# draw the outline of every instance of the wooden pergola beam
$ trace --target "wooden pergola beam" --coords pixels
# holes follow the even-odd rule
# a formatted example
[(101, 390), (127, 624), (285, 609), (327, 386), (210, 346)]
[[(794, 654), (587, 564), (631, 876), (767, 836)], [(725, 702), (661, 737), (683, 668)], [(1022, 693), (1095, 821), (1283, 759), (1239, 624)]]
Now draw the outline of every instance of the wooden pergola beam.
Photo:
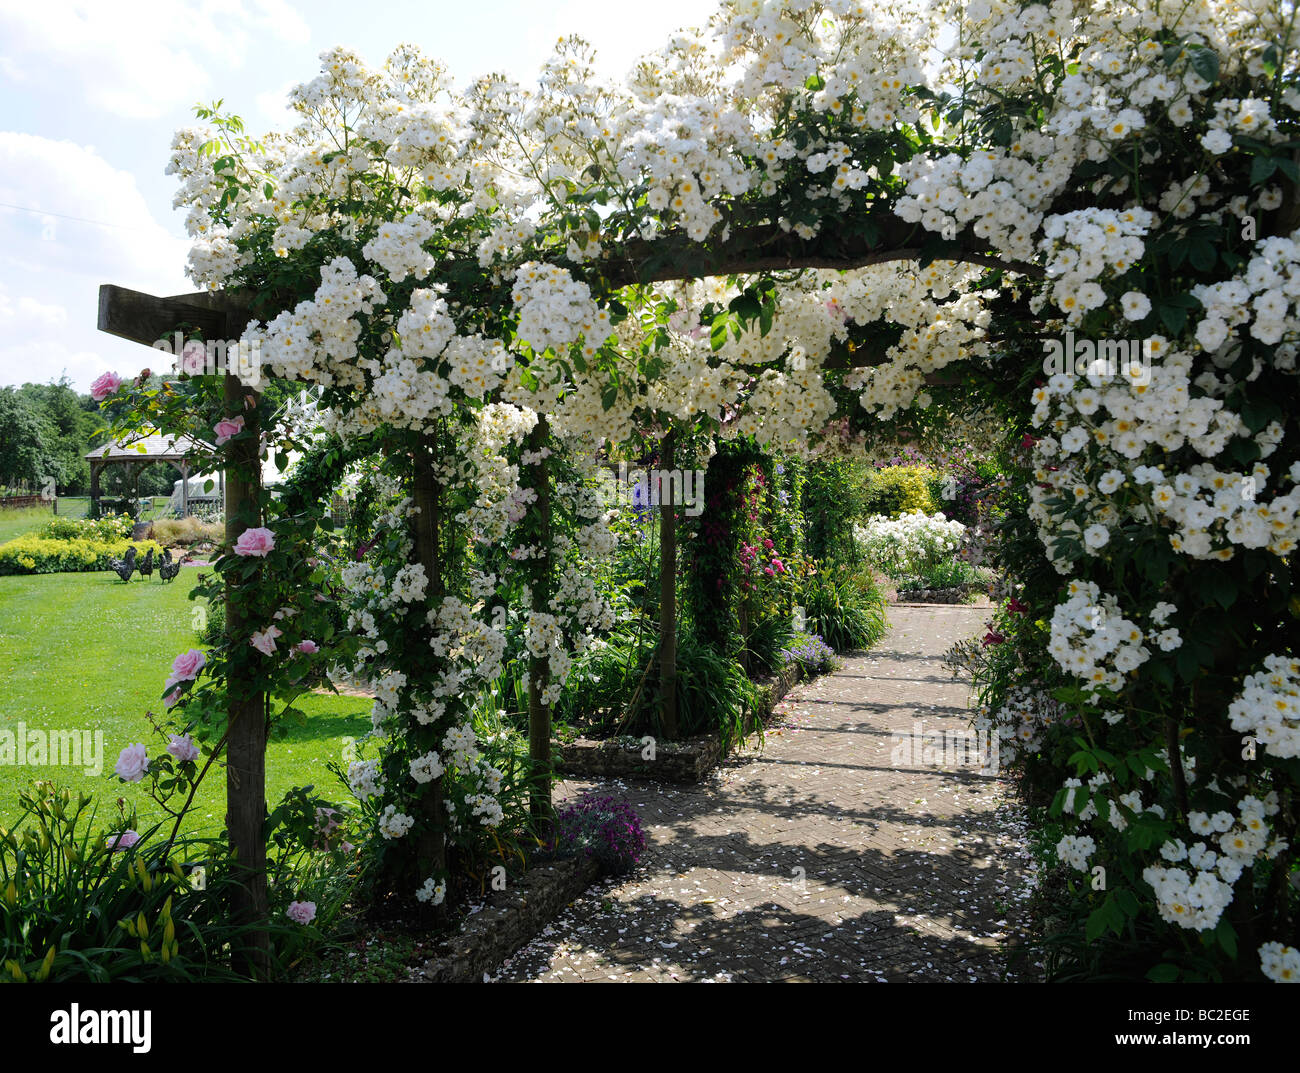
[(178, 331), (185, 337), (198, 336), (207, 339), (238, 338), (251, 317), (249, 296), (232, 292), (201, 292), (165, 297), (161, 297), (111, 284), (102, 284), (99, 291), (98, 330), (150, 347), (162, 340), (170, 341)]

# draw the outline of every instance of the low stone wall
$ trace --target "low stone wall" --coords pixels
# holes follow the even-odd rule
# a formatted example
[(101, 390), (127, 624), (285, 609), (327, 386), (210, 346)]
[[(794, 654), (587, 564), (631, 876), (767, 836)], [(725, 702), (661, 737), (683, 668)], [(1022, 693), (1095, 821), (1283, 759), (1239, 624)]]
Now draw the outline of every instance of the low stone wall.
[(600, 869), (594, 860), (581, 856), (533, 866), (504, 891), (492, 892), (487, 906), (466, 918), (458, 933), (445, 940), (436, 956), (426, 961), (419, 971), (417, 981), (452, 983), (480, 982), (507, 958), (531, 939), (599, 877)]
[(957, 604), (965, 602), (972, 593), (983, 593), (987, 591), (987, 586), (980, 583), (967, 583), (962, 585), (935, 589), (920, 589), (900, 590), (897, 594), (897, 601), (901, 603), (932, 603)]
[[(714, 734), (689, 738), (674, 742), (655, 740), (653, 761), (645, 758), (647, 744), (640, 738), (629, 736), (601, 740), (582, 738), (569, 742), (554, 742), (553, 749), (557, 771), (568, 777), (640, 777), (662, 781), (682, 783), (699, 782), (724, 759), (719, 737)], [(795, 664), (787, 667), (780, 676), (756, 681), (760, 692), (754, 712), (760, 724), (766, 724), (771, 717), (776, 705), (800, 678), (800, 667)]]

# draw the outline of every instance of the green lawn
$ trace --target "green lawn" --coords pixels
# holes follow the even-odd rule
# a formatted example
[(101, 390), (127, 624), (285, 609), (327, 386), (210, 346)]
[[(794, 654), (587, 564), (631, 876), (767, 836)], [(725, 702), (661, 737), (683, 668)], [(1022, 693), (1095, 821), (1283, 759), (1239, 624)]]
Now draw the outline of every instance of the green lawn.
[[(128, 744), (144, 742), (154, 757), (166, 744), (150, 727), (144, 712), (166, 712), (159, 698), (173, 657), (191, 647), (201, 647), (191, 624), (194, 605), (187, 599), (197, 571), (187, 567), (176, 581), (165, 586), (156, 577), (124, 584), (111, 572), (0, 577), (0, 728), (16, 735), (19, 721), (30, 730), (103, 730), (103, 773), (96, 778), (72, 767), (0, 765), (0, 824), (16, 819), (16, 789), (36, 778), (51, 778), (74, 789), (94, 791), (99, 797), (101, 820), (110, 820), (118, 796), (137, 808), (145, 825), (166, 815), (139, 787), (122, 783), (111, 773), (119, 751)], [(324, 764), (341, 758), (343, 736), (358, 737), (370, 729), (369, 699), (312, 694), (299, 703), (309, 716), (306, 725), (292, 728), (287, 738), (271, 744), (267, 756), (268, 798), (273, 805), (288, 787), (312, 783), (327, 797), (339, 797), (343, 791)], [(219, 829), (224, 818), (224, 775), (216, 770), (204, 783), (189, 825), (192, 831)]]

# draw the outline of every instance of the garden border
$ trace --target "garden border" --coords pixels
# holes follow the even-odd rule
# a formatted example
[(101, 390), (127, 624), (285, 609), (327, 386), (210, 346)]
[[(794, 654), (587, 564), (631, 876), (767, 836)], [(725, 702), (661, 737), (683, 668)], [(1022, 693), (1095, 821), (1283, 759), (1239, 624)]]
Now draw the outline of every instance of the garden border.
[[(729, 754), (734, 751), (738, 743), (733, 741), (725, 752), (717, 734), (691, 737), (677, 742), (655, 741), (655, 760), (642, 760), (642, 738), (626, 736), (608, 739), (579, 738), (570, 742), (553, 741), (556, 772), (566, 777), (638, 777), (674, 783), (695, 783), (700, 781)], [(762, 691), (756, 705), (758, 724), (766, 725), (771, 718), (776, 706), (803, 676), (800, 665), (793, 662), (778, 675), (757, 680), (753, 683)]]
[(460, 983), (485, 982), (484, 977), (531, 940), (568, 905), (601, 877), (601, 867), (594, 859), (583, 855), (538, 864), (530, 868), (512, 885), (488, 896), (488, 905), (466, 917), (456, 932), (441, 943), (446, 952), (425, 961), (415, 972), (413, 982)]

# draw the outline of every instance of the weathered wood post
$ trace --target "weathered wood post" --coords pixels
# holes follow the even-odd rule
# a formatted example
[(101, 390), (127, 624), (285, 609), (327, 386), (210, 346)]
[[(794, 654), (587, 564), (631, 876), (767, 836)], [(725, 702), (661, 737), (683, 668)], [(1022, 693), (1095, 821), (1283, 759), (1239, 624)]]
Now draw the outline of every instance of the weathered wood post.
[[(535, 822), (546, 822), (552, 813), (551, 791), (552, 771), (550, 705), (543, 702), (543, 695), (549, 683), (549, 657), (532, 655), (529, 661), (529, 752), (532, 765), (532, 781), (530, 791), (530, 812)], [(539, 413), (537, 423), (526, 438), (526, 450), (536, 458), (531, 467), (531, 486), (538, 496), (531, 509), (539, 522), (538, 539), (541, 552), (531, 573), (531, 610), (539, 614), (550, 614), (551, 562), (551, 507), (548, 460), (543, 454), (549, 443), (549, 424), (546, 416)]]
[(676, 636), (677, 622), (676, 595), (677, 549), (676, 516), (673, 489), (680, 485), (668, 476), (674, 466), (675, 434), (671, 428), (661, 440), (659, 484), (660, 535), (660, 689), (661, 723), (664, 732), (670, 739), (678, 737), (677, 702), (677, 653)]
[[(254, 926), (247, 936), (244, 956), (251, 976), (265, 980), (270, 969), (269, 934), (258, 926), (269, 920), (264, 825), (266, 816), (265, 757), (267, 738), (266, 698), (262, 690), (248, 689), (233, 675), (228, 683), (228, 736), (226, 750), (227, 799), (227, 825), (237, 881), (232, 905), (234, 920)], [(246, 436), (230, 443), (225, 499), (225, 537), (227, 554), (245, 530), (261, 525), (260, 425), (254, 392), (228, 373), (223, 380), (226, 414), (244, 414)], [(247, 647), (250, 632), (260, 624), (247, 621), (239, 590), (257, 582), (227, 577), (225, 589), (227, 642), (236, 653)]]

